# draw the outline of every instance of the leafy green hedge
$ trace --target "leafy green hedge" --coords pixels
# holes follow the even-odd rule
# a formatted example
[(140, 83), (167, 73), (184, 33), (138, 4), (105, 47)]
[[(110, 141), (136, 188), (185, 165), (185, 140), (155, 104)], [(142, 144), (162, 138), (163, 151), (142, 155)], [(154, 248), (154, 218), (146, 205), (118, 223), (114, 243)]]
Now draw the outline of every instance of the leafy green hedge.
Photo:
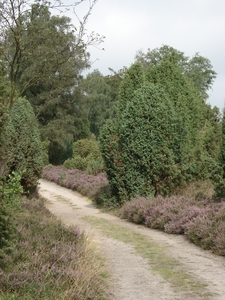
[(78, 169), (84, 171), (85, 171), (90, 174), (96, 174), (102, 171), (103, 169), (103, 161), (99, 146), (97, 141), (92, 139), (83, 139), (76, 141), (73, 145), (73, 157), (68, 159), (64, 162), (64, 167), (68, 168), (69, 169)]

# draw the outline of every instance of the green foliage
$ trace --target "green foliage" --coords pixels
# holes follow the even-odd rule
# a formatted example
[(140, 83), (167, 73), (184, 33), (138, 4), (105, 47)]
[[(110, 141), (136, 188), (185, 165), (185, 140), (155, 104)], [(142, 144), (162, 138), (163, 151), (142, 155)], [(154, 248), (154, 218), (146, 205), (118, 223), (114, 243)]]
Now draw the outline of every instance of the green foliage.
[[(67, 158), (71, 156), (71, 146), (74, 140), (88, 137), (90, 134), (89, 124), (82, 105), (81, 94), (76, 88), (80, 80), (79, 76), (79, 72), (88, 66), (88, 55), (82, 47), (76, 52), (73, 51), (77, 43), (73, 28), (69, 18), (52, 16), (47, 8), (42, 6), (35, 5), (32, 10), (26, 21), (28, 28), (28, 34), (26, 38), (26, 43), (32, 48), (32, 44), (34, 40), (37, 45), (37, 49), (32, 49), (33, 56), (25, 55), (26, 64), (21, 67), (21, 76), (18, 80), (21, 89), (33, 74), (37, 74), (38, 79), (32, 85), (28, 87), (22, 92), (29, 100), (39, 121), (42, 140), (48, 139), (50, 141), (49, 152), (49, 159), (51, 163), (58, 164), (62, 164)], [(39, 60), (40, 51), (45, 55), (45, 59)], [(52, 35), (52, 39), (48, 38)]]
[(42, 148), (37, 122), (32, 108), (30, 104), (27, 100), (23, 98), (19, 98), (14, 104), (12, 108), (8, 124), (6, 130), (7, 156), (8, 173), (10, 174), (14, 171), (16, 172), (20, 172), (24, 171), (21, 182), (24, 187), (27, 188), (36, 186), (38, 180), (41, 176), (43, 166), (42, 155)]
[(6, 157), (5, 140), (5, 128), (7, 123), (8, 117), (8, 111), (7, 109), (1, 101), (0, 104), (0, 175), (1, 177), (4, 173), (6, 168), (6, 164), (7, 160)]
[(86, 78), (80, 82), (80, 87), (84, 92), (83, 96), (83, 100), (85, 103), (85, 108), (90, 125), (90, 131), (98, 138), (100, 128), (104, 123), (107, 118), (111, 115), (112, 105), (112, 100), (110, 96), (110, 88), (107, 83), (103, 75), (99, 71), (95, 70), (92, 73), (88, 74)]
[(144, 76), (143, 69), (141, 64), (137, 62), (130, 67), (125, 74), (124, 78), (121, 83), (120, 88), (118, 102), (118, 118), (120, 117), (120, 113), (126, 108), (126, 104), (131, 100), (134, 94), (135, 90), (136, 90), (142, 86), (144, 82)]
[(101, 154), (99, 148), (98, 143), (96, 140), (90, 139), (84, 139), (76, 141), (73, 145), (73, 154), (74, 156), (78, 155), (83, 158), (85, 158), (91, 155), (92, 157), (97, 159), (100, 155)]
[(206, 161), (213, 159), (218, 162), (221, 142), (221, 129), (219, 124), (218, 111), (219, 110), (213, 109), (204, 103), (202, 95), (197, 90), (192, 81), (188, 78), (184, 72), (184, 65), (176, 59), (180, 56), (173, 52), (169, 56), (168, 52), (163, 56), (157, 64), (149, 67), (147, 71), (146, 77), (149, 82), (160, 85), (168, 96), (177, 114), (176, 131), (177, 131), (175, 152), (176, 160), (180, 167), (184, 179), (190, 181), (210, 178), (211, 164), (208, 169), (207, 167)]
[[(58, 127), (52, 127), (52, 131), (49, 126), (46, 130), (45, 132), (43, 127), (40, 131), (43, 132), (44, 130), (45, 134), (43, 135), (42, 133), (42, 138), (47, 138), (51, 137), (51, 141), (49, 147), (48, 154), (49, 152), (49, 161), (50, 163), (55, 165), (62, 164), (67, 158), (72, 156), (72, 144), (73, 140), (71, 135), (69, 134), (67, 135), (62, 129), (56, 130), (60, 127), (56, 126)], [(54, 131), (55, 133), (57, 130), (57, 133), (57, 135), (54, 135)]]
[(111, 196), (103, 192), (100, 196), (100, 197), (97, 198), (95, 202), (97, 206), (98, 207), (99, 207), (105, 211), (109, 211), (116, 210), (119, 208), (120, 204), (119, 202), (118, 204), (118, 200), (115, 196)]
[(220, 178), (219, 181), (215, 182), (214, 185), (214, 192), (215, 190), (213, 197), (216, 202), (220, 202), (225, 200), (225, 182), (224, 178)]
[(9, 114), (9, 98), (10, 92), (9, 85), (9, 81), (2, 69), (0, 71), (0, 176), (3, 176), (4, 173), (6, 168), (6, 158), (5, 139), (5, 130)]
[(1, 261), (8, 252), (12, 250), (13, 246), (13, 240), (15, 232), (15, 228), (12, 221), (14, 213), (17, 211), (20, 204), (20, 199), (23, 192), (23, 188), (20, 183), (22, 176), (23, 175), (19, 173), (13, 172), (12, 173), (7, 180), (5, 178), (1, 178), (0, 183), (0, 267), (1, 265)]
[(49, 140), (45, 140), (41, 142), (42, 146), (42, 157), (43, 165), (45, 166), (49, 164), (49, 153), (48, 155), (49, 151), (50, 142)]
[(73, 5), (68, 5), (58, 2), (54, 4), (46, 1), (37, 1), (33, 2), (19, 0), (17, 5), (14, 1), (10, 4), (5, 1), (0, 11), (2, 18), (0, 25), (0, 30), (2, 38), (0, 44), (0, 52), (2, 69), (6, 70), (7, 76), (10, 80), (11, 88), (10, 93), (11, 105), (15, 96), (16, 90), (18, 90), (20, 96), (27, 98), (32, 105), (40, 126), (41, 140), (50, 140), (49, 153), (49, 159), (51, 163), (60, 164), (64, 162), (70, 155), (70, 146), (76, 139), (86, 138), (90, 136), (90, 127), (83, 103), (82, 94), (79, 89), (78, 85), (81, 79), (81, 71), (89, 67), (89, 54), (86, 50), (86, 45), (94, 43), (100, 43), (103, 39), (98, 35), (92, 34), (85, 43), (87, 35), (85, 27), (89, 14), (97, 1), (90, 4), (90, 9), (80, 24), (80, 28), (75, 28), (68, 17), (51, 15), (52, 8), (69, 7), (72, 9)]
[(137, 90), (132, 99), (128, 102), (126, 107), (120, 117), (120, 123), (122, 126), (117, 129), (116, 136), (110, 124), (102, 130), (101, 143), (101, 148), (105, 162), (105, 168), (114, 195), (117, 195), (123, 201), (138, 195), (151, 196), (158, 193), (163, 194), (170, 193), (179, 182), (179, 171), (176, 165), (173, 150), (174, 146), (175, 128), (175, 114), (171, 105), (161, 89), (152, 85), (146, 85)]
[(86, 169), (86, 173), (89, 174), (97, 175), (98, 173), (102, 172), (104, 168), (103, 165), (104, 163), (101, 155), (98, 159), (93, 159), (93, 157), (90, 157), (88, 160), (87, 166)]
[[(126, 185), (124, 176), (126, 171), (121, 160), (121, 150), (118, 144), (119, 138), (119, 134), (118, 130), (119, 126), (113, 124), (113, 122), (109, 121), (104, 126), (101, 133), (100, 138), (101, 149), (105, 164), (105, 168), (110, 185), (112, 194), (116, 196), (119, 201), (123, 202), (129, 195), (125, 185)], [(117, 123), (121, 123), (121, 116), (127, 105), (133, 96), (136, 90), (141, 87), (144, 81), (144, 76), (142, 67), (140, 63), (136, 63), (125, 73), (123, 81), (121, 83), (118, 98)]]
[(221, 115), (218, 107), (211, 108), (208, 104), (205, 108), (205, 114), (204, 127), (202, 128), (201, 133), (203, 141), (203, 146), (204, 150), (207, 154), (209, 156), (213, 158), (218, 161), (221, 157), (222, 137)]
[(225, 108), (223, 109), (222, 124), (222, 139), (221, 154), (221, 162), (223, 169), (223, 176), (225, 179)]
[[(150, 197), (157, 194), (170, 195), (188, 181), (211, 179), (215, 182), (220, 177), (221, 171), (219, 164), (221, 141), (221, 130), (219, 112), (217, 108), (212, 109), (205, 102), (205, 93), (212, 83), (215, 73), (211, 68), (209, 61), (197, 55), (191, 60), (182, 53), (168, 46), (149, 52), (145, 55), (139, 53), (138, 62), (134, 64), (126, 72), (120, 87), (117, 118), (115, 124), (109, 122), (103, 127), (100, 138), (101, 149), (105, 164), (105, 168), (111, 188), (112, 195), (116, 196), (119, 203), (138, 195)], [(194, 83), (194, 69), (198, 73), (199, 81)]]
[[(214, 190), (215, 192), (213, 196), (214, 196), (215, 201), (224, 201), (225, 199), (225, 155), (225, 110), (223, 109), (222, 121), (220, 125), (221, 125), (221, 138), (220, 149), (219, 147), (220, 152), (218, 156), (219, 158), (220, 166), (221, 170), (220, 173), (217, 173), (213, 181), (214, 185)], [(214, 117), (215, 119), (215, 114)]]
[(14, 207), (20, 203), (20, 199), (22, 194), (23, 194), (23, 188), (20, 182), (21, 182), (22, 177), (24, 172), (18, 173), (13, 171), (12, 174), (9, 175), (7, 180), (5, 183), (3, 180), (3, 184), (1, 186), (1, 197), (3, 198), (3, 202), (9, 206), (12, 207)]
[[(62, 1), (57, 1), (53, 3), (45, 0), (35, 1), (25, 0), (11, 1), (3, 0), (0, 11), (0, 30), (1, 36), (0, 49), (1, 65), (3, 70), (7, 70), (11, 85), (10, 100), (15, 98), (16, 89), (19, 85), (20, 96), (27, 89), (42, 80), (49, 79), (54, 74), (55, 78), (60, 77), (61, 66), (70, 69), (70, 65), (75, 58), (78, 75), (79, 75), (80, 62), (82, 62), (82, 68), (86, 68), (89, 55), (86, 51), (87, 46), (92, 44), (97, 45), (104, 41), (104, 37), (94, 33), (88, 34), (86, 28), (87, 21), (97, 1), (96, 0), (89, 4), (89, 8), (76, 29), (72, 24), (69, 24), (69, 18), (65, 16), (51, 16), (50, 11), (60, 11), (69, 12), (77, 7), (79, 3), (67, 4)], [(51, 84), (48, 89), (51, 90)]]
[(123, 203), (128, 198), (127, 191), (125, 187), (124, 178), (125, 170), (123, 164), (121, 160), (121, 153), (118, 142), (119, 141), (119, 137), (116, 124), (109, 120), (108, 120), (102, 129), (99, 140), (100, 140), (100, 147), (101, 151), (104, 161), (104, 168), (108, 178), (111, 191), (111, 195), (115, 196), (118, 202), (119, 203)]
[(77, 169), (85, 171), (89, 174), (96, 174), (103, 170), (103, 162), (98, 142), (96, 140), (92, 139), (83, 139), (76, 141), (73, 145), (73, 157), (68, 159), (64, 162), (64, 166), (67, 168), (72, 169)]
[(191, 58), (185, 56), (183, 52), (177, 50), (167, 45), (163, 45), (162, 47), (151, 50), (149, 48), (146, 54), (141, 51), (136, 55), (136, 61), (141, 62), (145, 69), (154, 66), (160, 65), (162, 61), (166, 58), (170, 58), (173, 64), (179, 66), (186, 78), (190, 80), (194, 86), (200, 96), (204, 99), (208, 98), (207, 92), (212, 86), (214, 80), (216, 76), (216, 72), (212, 68), (210, 61), (206, 58), (201, 56), (197, 53)]
[(153, 49), (154, 50), (148, 49), (148, 50), (146, 54), (141, 51), (138, 52), (135, 57), (138, 62), (141, 62), (145, 69), (149, 68), (151, 66), (155, 66), (161, 63), (162, 59), (166, 56), (168, 56), (172, 58), (173, 62), (182, 67), (185, 68), (188, 62), (188, 58), (184, 56), (184, 53), (175, 49), (174, 48), (167, 45), (163, 45), (162, 47)]
[(77, 155), (73, 156), (73, 157), (66, 160), (63, 165), (65, 165), (63, 166), (69, 169), (78, 169), (83, 171), (86, 170), (87, 166), (87, 161), (88, 163), (87, 159), (82, 157), (78, 155)]
[(201, 56), (197, 53), (188, 62), (185, 74), (188, 78), (190, 78), (196, 88), (204, 99), (208, 98), (207, 92), (212, 86), (213, 82), (216, 77), (216, 73), (212, 68), (212, 66), (209, 60), (210, 59), (205, 58)]
[(170, 194), (179, 183), (179, 170), (176, 165), (176, 161), (174, 153), (174, 142), (176, 135), (176, 115), (170, 102), (164, 93), (159, 87), (151, 85), (144, 85), (141, 89), (137, 90), (133, 98), (127, 105), (120, 119), (122, 125), (119, 130), (120, 139), (119, 140), (119, 147), (121, 150), (121, 159), (124, 166), (125, 172), (124, 176), (125, 180), (125, 186), (130, 198), (139, 195), (151, 196), (157, 194)]
[(0, 148), (3, 144), (4, 143), (2, 133), (3, 135), (4, 130), (7, 120), (8, 116), (8, 112), (6, 108), (3, 103), (0, 102)]
[(119, 72), (115, 72), (111, 75), (103, 76), (99, 71), (95, 70), (93, 72), (87, 75), (85, 79), (80, 82), (79, 87), (83, 92), (83, 103), (85, 103), (85, 109), (90, 125), (90, 131), (98, 138), (101, 127), (105, 124), (106, 120), (110, 119), (115, 118), (116, 112), (116, 103), (119, 91), (119, 85), (123, 75)]

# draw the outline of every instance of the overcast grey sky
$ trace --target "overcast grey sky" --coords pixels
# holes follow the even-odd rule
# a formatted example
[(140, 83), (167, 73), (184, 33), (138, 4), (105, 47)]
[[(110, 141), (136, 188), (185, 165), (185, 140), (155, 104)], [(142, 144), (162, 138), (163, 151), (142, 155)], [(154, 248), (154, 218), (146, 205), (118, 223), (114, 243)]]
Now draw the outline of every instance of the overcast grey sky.
[(153, 49), (161, 47), (163, 45), (168, 45), (182, 52), (187, 56), (191, 57), (197, 53), (209, 59), (214, 69), (218, 75), (213, 85), (213, 89), (209, 91), (209, 104), (223, 109), (225, 100), (225, 0), (99, 0), (94, 9), (89, 19), (87, 28), (105, 36), (105, 42), (99, 47), (104, 47), (105, 51), (101, 51), (93, 47), (88, 48), (93, 62), (92, 70), (97, 69), (104, 75), (110, 74), (109, 67), (117, 71), (124, 66), (130, 66), (134, 60), (135, 53), (141, 49), (146, 53), (148, 48)]

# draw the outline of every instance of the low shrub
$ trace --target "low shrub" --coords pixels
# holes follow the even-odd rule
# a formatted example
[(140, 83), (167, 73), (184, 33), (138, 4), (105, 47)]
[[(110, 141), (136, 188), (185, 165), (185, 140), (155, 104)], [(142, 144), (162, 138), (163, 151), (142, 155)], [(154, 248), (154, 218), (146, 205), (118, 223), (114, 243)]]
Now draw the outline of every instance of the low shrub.
[(87, 161), (86, 159), (81, 157), (77, 155), (72, 158), (67, 159), (64, 163), (64, 167), (68, 169), (78, 169), (84, 171), (86, 170), (87, 166)]
[(189, 240), (198, 245), (204, 249), (208, 249), (220, 255), (225, 255), (225, 203), (215, 203), (209, 199), (199, 200), (182, 196), (175, 196), (163, 198), (159, 196), (152, 199), (138, 198), (125, 203), (121, 208), (119, 212), (120, 217), (121, 217), (138, 224), (143, 224), (151, 228), (159, 229), (171, 234), (185, 234)]
[(101, 197), (105, 195), (109, 195), (109, 186), (108, 181), (104, 173), (99, 173), (96, 175), (88, 174), (84, 171), (76, 169), (67, 169), (63, 166), (47, 166), (43, 168), (42, 178), (47, 180), (52, 181), (65, 187), (77, 191), (83, 195), (88, 197), (97, 203), (101, 202)]
[(6, 178), (1, 178), (0, 183), (0, 266), (2, 265), (2, 261), (7, 254), (14, 250), (14, 241), (16, 229), (14, 222), (13, 223), (14, 216), (20, 208), (20, 199), (23, 192), (23, 188), (20, 183), (22, 176), (20, 173), (12, 172), (13, 173)]
[(88, 158), (87, 168), (86, 169), (86, 173), (89, 174), (97, 175), (99, 173), (103, 172), (103, 161), (102, 157), (101, 157), (94, 159), (93, 157), (89, 157), (91, 158)]
[(203, 210), (201, 212), (193, 221), (189, 223), (186, 229), (185, 233), (190, 240), (204, 249), (208, 249), (220, 255), (225, 255), (225, 203), (211, 203)]
[(101, 151), (100, 153), (98, 142), (94, 139), (82, 139), (75, 142), (74, 141), (73, 148), (73, 156), (79, 156), (83, 158), (84, 158), (88, 156), (91, 154), (93, 157), (94, 158), (99, 158), (97, 157), (101, 156)]
[(15, 221), (18, 239), (15, 242), (15, 251), (4, 257), (4, 265), (0, 270), (0, 297), (6, 295), (11, 295), (10, 299), (47, 299), (52, 300), (59, 299), (104, 299), (106, 282), (102, 272), (105, 272), (102, 262), (96, 255), (95, 250), (84, 234), (78, 227), (69, 227), (65, 226), (53, 216), (49, 212), (44, 206), (42, 200), (34, 198), (30, 199), (23, 198), (23, 211), (17, 214)]
[(66, 160), (63, 164), (65, 168), (72, 169), (77, 169), (82, 171), (86, 171), (87, 174), (93, 174), (95, 175), (103, 171), (103, 159), (100, 151), (99, 146), (97, 141), (92, 139), (84, 139), (76, 141), (73, 145), (73, 157)]
[(196, 206), (189, 206), (191, 207), (186, 206), (182, 208), (181, 208), (178, 214), (176, 214), (172, 215), (170, 221), (166, 224), (164, 225), (164, 229), (166, 233), (177, 234), (184, 234), (187, 230), (187, 228), (190, 222), (192, 222), (197, 216), (201, 214), (204, 209)]

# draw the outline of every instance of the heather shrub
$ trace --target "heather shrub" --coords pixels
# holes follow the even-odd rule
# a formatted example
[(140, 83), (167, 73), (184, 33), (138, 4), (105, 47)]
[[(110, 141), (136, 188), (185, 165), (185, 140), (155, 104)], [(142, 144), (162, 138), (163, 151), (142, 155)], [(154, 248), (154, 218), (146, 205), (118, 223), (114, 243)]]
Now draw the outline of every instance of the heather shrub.
[(206, 198), (203, 200), (197, 200), (193, 198), (189, 198), (184, 196), (173, 196), (164, 198), (159, 196), (152, 199), (140, 198), (127, 202), (120, 208), (119, 215), (121, 217), (138, 224), (143, 224), (151, 228), (159, 229), (171, 234), (185, 234), (189, 240), (198, 245), (204, 249), (208, 249), (220, 255), (225, 255), (225, 203), (215, 203), (211, 200)]
[(53, 216), (49, 212), (44, 206), (42, 200), (34, 198), (29, 199), (23, 198), (23, 211), (18, 212), (15, 219), (15, 223), (18, 237), (15, 241), (15, 250), (10, 254), (6, 255), (3, 261), (3, 265), (0, 271), (0, 296), (9, 293), (13, 296), (9, 299), (47, 299), (51, 300), (60, 299), (104, 299), (106, 282), (101, 273), (105, 271), (101, 261), (97, 255), (96, 250), (84, 234), (78, 227), (70, 226), (65, 226)]
[(84, 171), (76, 169), (67, 169), (63, 166), (47, 166), (43, 168), (42, 178), (56, 183), (67, 188), (69, 188), (78, 192), (85, 196), (89, 197), (91, 199), (96, 202), (100, 201), (102, 195), (109, 195), (109, 186), (108, 181), (104, 173), (99, 173), (95, 175), (91, 174), (88, 174)]
[(202, 208), (195, 206), (184, 206), (183, 208), (182, 206), (179, 212), (180, 213), (174, 214), (171, 217), (171, 218), (168, 223), (164, 225), (164, 230), (166, 233), (175, 234), (184, 234), (186, 231), (190, 222), (193, 222), (197, 216), (202, 213)]
[(217, 227), (214, 232), (213, 237), (212, 235), (213, 241), (212, 250), (217, 254), (224, 256), (225, 256), (225, 220), (225, 216), (224, 209), (220, 219), (218, 220)]
[(119, 215), (120, 217), (128, 220), (138, 224), (144, 224), (145, 219), (144, 218), (144, 214), (145, 210), (149, 210), (148, 209), (151, 205), (151, 200), (146, 199), (146, 198), (141, 197), (132, 201), (128, 201), (124, 203), (119, 212)]
[(176, 209), (174, 209), (174, 205), (171, 203), (165, 202), (167, 203), (164, 203), (153, 205), (146, 211), (145, 210), (144, 219), (144, 223), (146, 226), (151, 228), (164, 230), (164, 228), (165, 224), (169, 223), (172, 218), (174, 214), (177, 214)]
[(196, 216), (196, 218), (191, 222), (188, 225), (185, 233), (189, 240), (205, 249), (211, 249), (212, 244), (212, 240), (210, 240), (210, 231), (213, 231), (213, 222), (212, 217), (214, 213), (210, 209), (206, 209), (206, 210), (201, 212), (201, 215)]
[(152, 199), (140, 198), (128, 202), (124, 204), (120, 210), (120, 216), (136, 223), (140, 223), (144, 224), (149, 227), (157, 229), (161, 229), (164, 230), (165, 225), (170, 222), (191, 204), (192, 200), (185, 197), (179, 197), (174, 196), (165, 198), (161, 196), (159, 196)]
[(13, 222), (14, 214), (19, 210), (20, 206), (20, 198), (23, 192), (23, 189), (20, 183), (21, 179), (21, 174), (13, 172), (8, 179), (1, 178), (0, 183), (0, 266), (2, 265), (2, 261), (6, 254), (11, 252), (15, 248), (13, 247), (15, 235), (16, 230), (15, 225)]
[(211, 203), (196, 217), (194, 221), (189, 224), (185, 232), (185, 233), (190, 240), (205, 249), (213, 250), (216, 254), (225, 255), (225, 227), (224, 223), (225, 219), (225, 203)]

